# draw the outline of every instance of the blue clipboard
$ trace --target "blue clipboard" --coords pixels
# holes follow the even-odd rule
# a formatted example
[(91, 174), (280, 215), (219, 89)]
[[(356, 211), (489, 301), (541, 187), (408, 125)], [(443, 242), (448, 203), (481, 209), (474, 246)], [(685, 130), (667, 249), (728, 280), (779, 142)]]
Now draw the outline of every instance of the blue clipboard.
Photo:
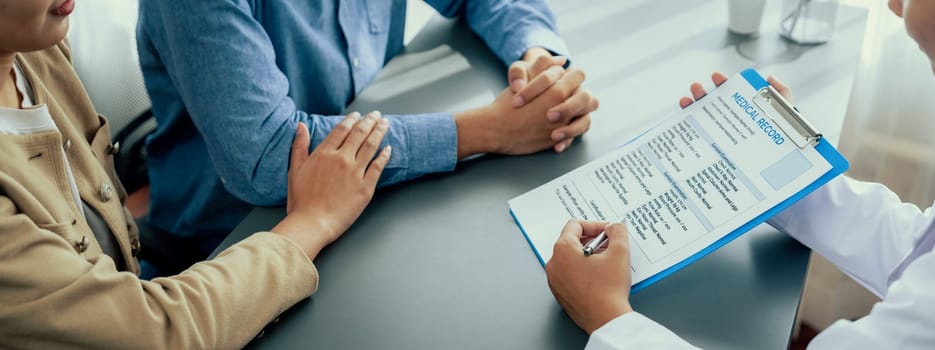
[[(776, 94), (778, 104), (787, 105), (788, 118), (794, 119), (803, 125), (802, 129), (796, 128), (796, 132), (810, 133), (812, 144), (804, 147), (812, 147), (827, 160), (832, 167), (829, 171), (808, 186), (716, 241), (712, 244), (674, 265), (636, 284), (631, 287), (631, 295), (642, 290), (660, 280), (708, 255), (756, 227), (846, 171), (850, 167), (847, 159), (841, 154), (825, 139), (812, 128), (801, 116), (795, 108), (790, 105), (770, 87), (768, 83), (756, 70), (750, 68), (741, 72), (741, 76), (757, 91), (764, 91), (771, 90)], [(545, 262), (527, 233), (511, 209), (511, 215), (540, 262), (544, 266)], [(627, 143), (637, 140), (641, 134)], [(783, 130), (788, 134), (794, 130)]]

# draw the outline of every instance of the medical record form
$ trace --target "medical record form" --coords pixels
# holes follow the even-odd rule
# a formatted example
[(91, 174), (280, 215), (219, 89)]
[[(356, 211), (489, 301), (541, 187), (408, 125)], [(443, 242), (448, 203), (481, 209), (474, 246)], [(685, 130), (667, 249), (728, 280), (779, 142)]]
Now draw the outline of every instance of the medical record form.
[(625, 145), (554, 180), (509, 201), (511, 212), (543, 265), (551, 258), (554, 243), (568, 219), (623, 222), (628, 227), (630, 242), (633, 291), (637, 291), (724, 245), (847, 169), (847, 162), (814, 128), (751, 68), (732, 78), (689, 107), (675, 113)]

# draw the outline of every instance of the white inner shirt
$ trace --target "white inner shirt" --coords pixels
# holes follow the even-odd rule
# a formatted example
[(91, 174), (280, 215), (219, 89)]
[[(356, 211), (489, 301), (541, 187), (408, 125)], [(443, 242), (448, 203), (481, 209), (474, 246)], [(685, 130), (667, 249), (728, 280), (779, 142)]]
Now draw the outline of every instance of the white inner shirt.
[[(18, 63), (14, 63), (15, 86), (22, 97), (21, 109), (15, 109), (0, 107), (0, 133), (16, 135), (26, 135), (50, 131), (59, 132), (50, 114), (46, 105), (34, 105), (34, 98), (31, 87)], [(81, 201), (74, 177), (66, 155), (64, 149), (59, 147), (65, 166), (75, 209), (84, 217)]]

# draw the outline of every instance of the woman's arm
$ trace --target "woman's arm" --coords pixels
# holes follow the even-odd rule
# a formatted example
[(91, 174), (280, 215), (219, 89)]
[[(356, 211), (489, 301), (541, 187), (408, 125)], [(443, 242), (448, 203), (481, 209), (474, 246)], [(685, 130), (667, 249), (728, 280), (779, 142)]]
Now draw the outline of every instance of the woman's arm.
[(63, 348), (228, 349), (242, 347), (271, 320), (287, 308), (316, 291), (318, 282), (317, 271), (311, 262), (322, 248), (337, 239), (360, 214), (372, 197), (377, 182), (390, 157), (390, 150), (379, 146), (389, 126), (376, 112), (363, 119), (356, 113), (345, 118), (313, 153), (308, 154), (309, 134), (303, 123), (297, 130), (289, 174), (289, 200), (286, 218), (270, 232), (257, 233), (226, 250), (212, 260), (199, 263), (178, 275), (144, 282), (129, 272), (118, 272), (112, 259), (104, 254), (90, 260), (82, 256), (62, 237), (78, 235), (73, 225), (39, 225), (20, 211), (9, 192), (17, 190), (16, 181), (0, 174), (0, 185), (15, 184), (0, 197), (0, 296), (0, 348)]

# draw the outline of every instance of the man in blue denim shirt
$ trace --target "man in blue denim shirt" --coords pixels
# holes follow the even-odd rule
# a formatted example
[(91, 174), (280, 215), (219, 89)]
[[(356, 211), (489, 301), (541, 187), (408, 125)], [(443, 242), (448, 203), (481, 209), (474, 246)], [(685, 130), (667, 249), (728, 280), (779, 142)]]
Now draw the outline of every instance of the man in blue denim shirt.
[[(297, 123), (307, 123), (314, 148), (344, 117), (339, 115), (353, 98), (373, 80), (386, 62), (402, 51), (406, 6), (405, 0), (312, 1), (226, 0), (141, 0), (138, 38), (140, 61), (159, 127), (146, 143), (151, 184), (150, 224), (157, 228), (184, 237), (196, 236), (203, 250), (209, 251), (256, 205), (269, 206), (285, 204), (288, 161)], [(515, 1), (499, 0), (436, 0), (427, 2), (446, 17), (462, 16), (504, 63), (510, 64), (509, 87), (490, 105), (464, 112), (398, 116), (387, 116), (391, 125), (384, 142), (392, 146), (394, 152), (379, 184), (386, 185), (413, 179), (429, 173), (451, 171), (459, 159), (478, 153), (524, 154), (551, 148), (560, 153), (590, 126), (589, 113), (597, 108), (598, 101), (580, 86), (585, 76), (580, 70), (565, 69), (567, 49), (556, 33), (554, 19), (544, 0)]]

